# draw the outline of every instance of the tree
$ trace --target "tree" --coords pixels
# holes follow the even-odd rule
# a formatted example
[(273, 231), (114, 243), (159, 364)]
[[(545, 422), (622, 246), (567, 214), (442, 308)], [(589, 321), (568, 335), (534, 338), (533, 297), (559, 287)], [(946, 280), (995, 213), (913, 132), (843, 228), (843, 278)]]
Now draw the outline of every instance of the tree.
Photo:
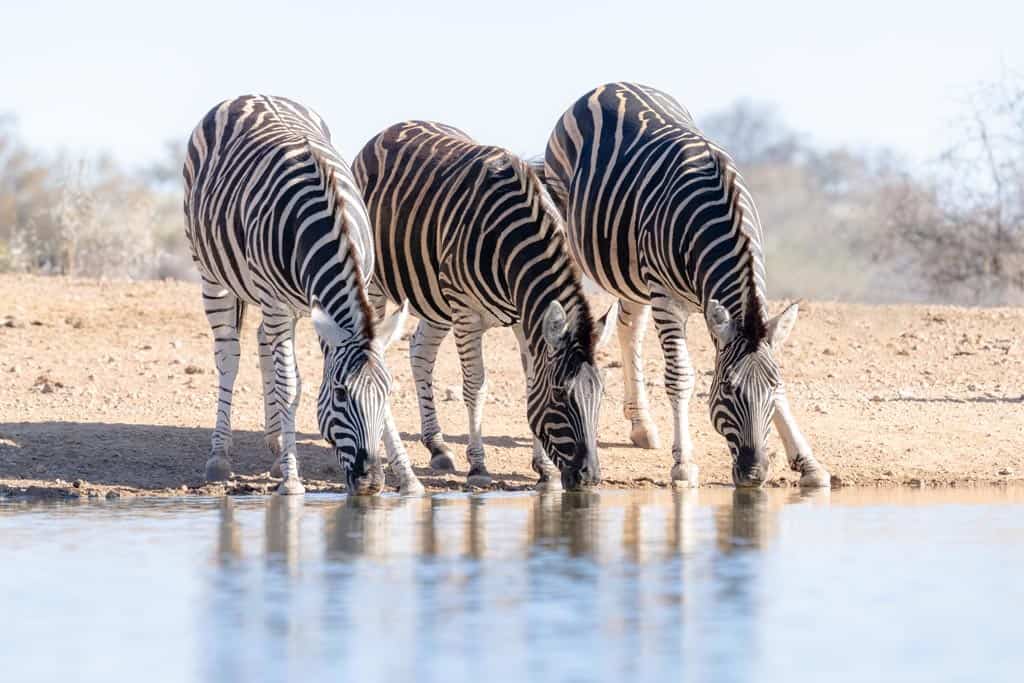
[(1000, 304), (1024, 300), (1024, 81), (1017, 75), (1007, 74), (999, 81), (979, 86), (969, 96), (963, 114), (953, 127), (959, 134), (959, 140), (936, 160), (928, 177), (921, 180), (905, 177), (892, 197), (891, 225), (896, 239), (913, 254), (916, 265), (936, 293), (944, 298), (967, 299), (968, 303)]

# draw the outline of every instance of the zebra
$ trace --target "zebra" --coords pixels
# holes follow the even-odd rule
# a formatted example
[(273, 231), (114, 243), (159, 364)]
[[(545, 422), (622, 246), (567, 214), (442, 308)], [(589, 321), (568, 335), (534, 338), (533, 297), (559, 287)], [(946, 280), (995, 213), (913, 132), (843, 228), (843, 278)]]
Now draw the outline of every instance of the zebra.
[(665, 386), (673, 412), (672, 483), (696, 487), (699, 476), (689, 432), (687, 407), (694, 388), (694, 375), (686, 345), (686, 320), (691, 313), (702, 313), (716, 348), (716, 360), (709, 395), (710, 417), (715, 430), (725, 438), (732, 458), (732, 477), (737, 486), (761, 486), (769, 473), (766, 440), (772, 421), (780, 433), (790, 467), (801, 474), (801, 486), (829, 487), (830, 474), (814, 457), (791, 412), (775, 356), (796, 322), (798, 307), (795, 302), (774, 318), (768, 318), (762, 227), (751, 195), (730, 156), (701, 133), (689, 112), (670, 95), (643, 85), (621, 82), (602, 85), (579, 98), (557, 122), (544, 153), (543, 179), (565, 217), (572, 254), (586, 275), (619, 299), (618, 333), (625, 379), (624, 415), (631, 423), (631, 439), (636, 446), (657, 449), (659, 441), (645, 394), (640, 345), (651, 309), (666, 363)]
[(392, 381), (383, 359), (384, 350), (402, 332), (407, 306), (382, 321), (375, 321), (365, 293), (364, 279), (372, 276), (374, 255), (366, 210), (347, 166), (332, 146), (328, 127), (314, 111), (285, 97), (249, 95), (223, 101), (207, 113), (191, 134), (183, 170), (186, 235), (200, 275), (204, 310), (214, 336), (214, 355), (219, 377), (217, 416), (205, 473), (209, 482), (231, 477), (231, 404), (240, 355), (239, 337), (247, 305), (259, 305), (262, 315), (258, 338), (265, 409), (265, 441), (276, 460), (270, 474), (282, 477), (279, 494), (303, 494), (296, 458), (295, 415), (302, 387), (295, 361), (294, 328), (297, 316), (310, 314), (325, 358), (317, 407), (320, 432), (335, 449), (351, 493), (372, 494), (381, 491), (384, 479), (378, 447), (383, 432), (390, 464), (400, 477), (402, 493), (422, 493), (387, 406)]
[(463, 374), (463, 395), (469, 417), (467, 485), (486, 488), (492, 481), (485, 464), (481, 425), (487, 383), (481, 348), (483, 332), (495, 326), (512, 326), (519, 344), (520, 358), (527, 381), (527, 416), (534, 439), (532, 466), (539, 476), (538, 488), (576, 488), (600, 481), (596, 432), (603, 382), (594, 361), (594, 350), (606, 341), (615, 315), (594, 322), (582, 291), (579, 274), (566, 248), (563, 222), (540, 181), (526, 162), (502, 148), (479, 144), (462, 131), (447, 125), (424, 121), (407, 121), (383, 130), (365, 145), (353, 161), (353, 172), (365, 198), (375, 235), (376, 273), (370, 294), (374, 307), (405, 299), (420, 321), (410, 344), (410, 356), (421, 416), (421, 440), (431, 454), (431, 468), (444, 472), (455, 471), (451, 452), (445, 442), (435, 411), (432, 374), (439, 345), (453, 327)]

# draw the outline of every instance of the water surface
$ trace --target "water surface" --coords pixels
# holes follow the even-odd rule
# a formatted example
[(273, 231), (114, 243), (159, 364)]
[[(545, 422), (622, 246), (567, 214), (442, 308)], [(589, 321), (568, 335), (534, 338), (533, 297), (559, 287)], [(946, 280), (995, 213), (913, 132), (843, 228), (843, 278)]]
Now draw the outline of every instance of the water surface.
[(1021, 680), (1024, 645), (1024, 491), (987, 489), (967, 492), (839, 491), (806, 498), (789, 491), (649, 491), (554, 495), (514, 494), (442, 495), (419, 499), (324, 496), (61, 503), (0, 502), (0, 668), (3, 680), (296, 681), (693, 681), (938, 681)]

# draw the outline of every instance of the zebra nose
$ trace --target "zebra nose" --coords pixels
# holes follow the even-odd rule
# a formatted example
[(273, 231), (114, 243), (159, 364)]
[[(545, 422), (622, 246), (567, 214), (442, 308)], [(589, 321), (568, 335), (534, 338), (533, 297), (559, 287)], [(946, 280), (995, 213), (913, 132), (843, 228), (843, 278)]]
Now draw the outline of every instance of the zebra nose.
[(763, 449), (749, 446), (739, 447), (733, 469), (734, 484), (738, 487), (760, 487), (768, 477), (768, 460)]
[(576, 442), (574, 449), (574, 464), (577, 475), (575, 479), (576, 486), (589, 486), (598, 484), (601, 478), (600, 469), (596, 448), (593, 448), (583, 442)]
[(368, 451), (364, 448), (358, 448), (355, 455), (355, 460), (353, 464), (353, 469), (356, 476), (366, 476), (369, 472), (369, 458)]

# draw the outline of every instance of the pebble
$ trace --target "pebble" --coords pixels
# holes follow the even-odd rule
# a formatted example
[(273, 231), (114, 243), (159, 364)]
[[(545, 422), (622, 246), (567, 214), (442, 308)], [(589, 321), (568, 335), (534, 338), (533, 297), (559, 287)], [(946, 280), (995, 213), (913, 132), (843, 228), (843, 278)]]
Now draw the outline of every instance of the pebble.
[(1008, 468), (1004, 468), (999, 470), (998, 474), (1004, 476), (1010, 476), (1014, 474), (1013, 470)]
[(462, 393), (460, 388), (456, 386), (449, 386), (445, 388), (444, 397), (444, 401), (454, 401), (462, 399)]
[(200, 367), (192, 364), (188, 364), (184, 370), (185, 374), (190, 375), (202, 374), (204, 370)]

